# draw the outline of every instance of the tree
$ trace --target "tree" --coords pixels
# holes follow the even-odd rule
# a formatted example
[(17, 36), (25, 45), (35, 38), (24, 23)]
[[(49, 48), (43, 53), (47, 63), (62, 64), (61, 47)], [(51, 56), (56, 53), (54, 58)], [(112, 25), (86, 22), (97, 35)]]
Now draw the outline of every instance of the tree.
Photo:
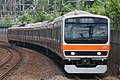
[(105, 3), (101, 1), (102, 2), (98, 1), (95, 1), (92, 5), (88, 6), (88, 4), (84, 10), (95, 14), (101, 15), (105, 15), (105, 6), (104, 8)]
[(9, 26), (10, 26), (11, 22), (11, 17), (9, 15), (11, 14), (9, 14), (5, 16), (4, 19), (4, 23), (2, 24)]
[(18, 22), (19, 20), (22, 24), (26, 24), (34, 22), (33, 21), (32, 16), (30, 14), (26, 14), (18, 18)]
[(106, 4), (105, 8), (106, 14), (109, 18), (110, 16), (111, 21), (112, 29), (120, 29), (120, 0), (111, 0)]

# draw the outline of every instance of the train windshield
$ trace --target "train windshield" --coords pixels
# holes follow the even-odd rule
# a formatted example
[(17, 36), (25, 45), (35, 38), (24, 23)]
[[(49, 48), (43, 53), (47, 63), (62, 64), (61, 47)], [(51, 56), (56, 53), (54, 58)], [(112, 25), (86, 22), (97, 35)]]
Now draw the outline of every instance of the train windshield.
[(88, 43), (89, 45), (89, 43), (93, 44), (94, 43), (96, 44), (107, 43), (108, 39), (108, 20), (103, 18), (98, 18), (90, 17), (86, 18), (88, 17), (84, 18), (86, 17), (81, 18), (81, 17), (79, 18), (69, 18), (65, 20), (64, 37), (66, 43), (71, 43), (69, 44), (76, 43), (83, 43), (81, 44), (85, 43), (84, 44)]

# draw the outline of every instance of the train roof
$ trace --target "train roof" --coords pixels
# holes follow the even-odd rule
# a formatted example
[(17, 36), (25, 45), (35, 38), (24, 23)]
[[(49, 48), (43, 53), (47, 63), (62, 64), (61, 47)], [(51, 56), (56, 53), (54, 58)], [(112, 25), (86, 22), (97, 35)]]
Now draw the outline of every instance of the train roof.
[(47, 24), (48, 21), (43, 21), (45, 22), (40, 22), (28, 24), (24, 25), (26, 24), (18, 25), (14, 25), (11, 27), (7, 29), (18, 29), (31, 28), (35, 28), (40, 27)]
[(57, 21), (63, 19), (65, 17), (73, 15), (91, 15), (93, 14), (85, 11), (77, 10), (76, 10), (65, 14), (64, 15), (57, 18), (54, 20)]
[(84, 11), (79, 10), (75, 10), (75, 11), (70, 12), (64, 15), (65, 18), (65, 16), (76, 15), (82, 15), (85, 14), (83, 15), (88, 14), (86, 15), (90, 14), (91, 14), (91, 13)]
[[(94, 16), (92, 15), (97, 16), (103, 17), (104, 16), (99, 15), (95, 15), (91, 13), (84, 11), (78, 10), (74, 10), (76, 11), (73, 11), (63, 15), (64, 16), (61, 16), (55, 19), (54, 20), (41, 22), (28, 24), (24, 25), (15, 25), (8, 29), (14, 29), (18, 28), (22, 29), (27, 28), (45, 28), (42, 26), (48, 26), (46, 25), (53, 24), (55, 22), (62, 20), (64, 20), (66, 18), (71, 17), (77, 15), (85, 15)], [(105, 19), (106, 17), (104, 15)]]

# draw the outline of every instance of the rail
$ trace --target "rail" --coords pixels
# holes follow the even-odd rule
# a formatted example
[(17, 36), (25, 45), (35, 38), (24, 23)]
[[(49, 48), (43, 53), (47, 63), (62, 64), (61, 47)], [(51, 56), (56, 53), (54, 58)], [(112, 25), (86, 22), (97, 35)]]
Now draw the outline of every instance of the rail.
[(13, 70), (15, 66), (22, 60), (23, 56), (21, 52), (16, 48), (12, 46), (13, 47), (6, 45), (8, 46), (4, 45), (1, 45), (0, 43), (0, 46), (5, 48), (9, 50), (11, 52), (12, 56), (12, 57), (7, 60), (3, 63), (2, 64), (0, 67), (0, 80), (2, 80), (5, 76), (8, 72), (9, 73), (10, 70), (11, 72), (12, 68)]
[(76, 79), (74, 80), (101, 80), (103, 79), (98, 76), (96, 75), (88, 75), (90, 76), (86, 75), (81, 75), (83, 76), (79, 75), (74, 75), (72, 76)]

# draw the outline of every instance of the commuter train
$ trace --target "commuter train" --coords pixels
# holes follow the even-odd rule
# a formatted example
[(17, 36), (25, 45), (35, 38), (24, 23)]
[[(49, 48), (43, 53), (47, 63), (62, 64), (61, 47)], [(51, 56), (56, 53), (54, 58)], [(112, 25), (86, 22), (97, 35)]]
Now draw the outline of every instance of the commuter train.
[(96, 15), (85, 11), (81, 11), (77, 10), (78, 11), (73, 11), (66, 14), (55, 19), (51, 21), (47, 21), (30, 24), (22, 25), (15, 25), (9, 28), (8, 29), (8, 42), (15, 45), (23, 46), (31, 48), (34, 48), (38, 50), (44, 51), (46, 54), (51, 56), (63, 64), (64, 68), (64, 70), (68, 73), (73, 74), (71, 73), (84, 74), (101, 74), (106, 72), (107, 70), (107, 61), (109, 53), (110, 47), (110, 20), (108, 17), (100, 15)]

